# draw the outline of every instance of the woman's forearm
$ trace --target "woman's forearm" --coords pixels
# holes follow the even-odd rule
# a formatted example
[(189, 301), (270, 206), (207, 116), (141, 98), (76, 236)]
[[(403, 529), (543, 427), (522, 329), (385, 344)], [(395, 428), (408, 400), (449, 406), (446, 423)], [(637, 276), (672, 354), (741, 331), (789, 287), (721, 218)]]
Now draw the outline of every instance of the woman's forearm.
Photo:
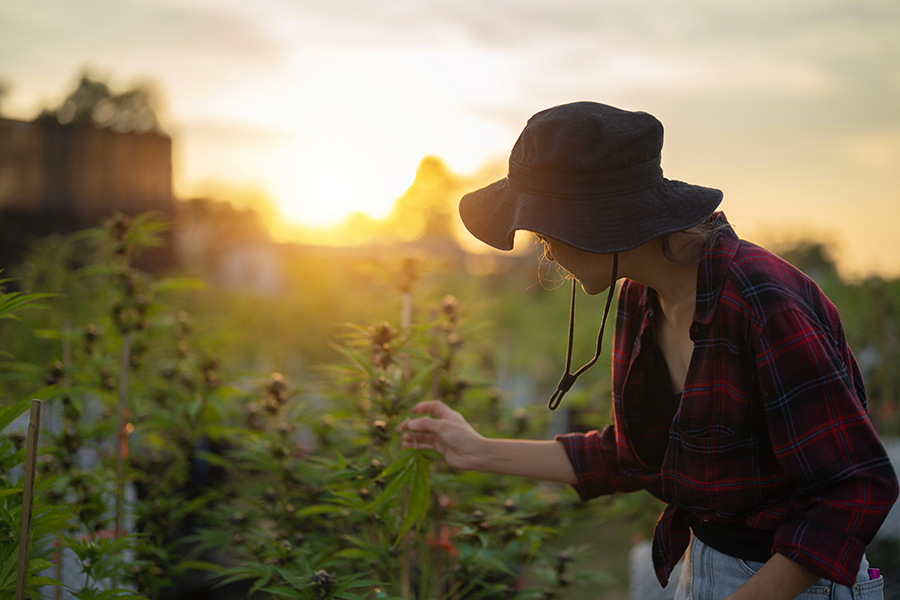
[(726, 600), (746, 600), (764, 598), (768, 600), (789, 600), (794, 598), (820, 578), (811, 573), (801, 565), (781, 554), (775, 553), (757, 572), (732, 594), (728, 596)]
[(553, 441), (510, 440), (485, 438), (479, 434), (463, 416), (440, 401), (424, 401), (412, 408), (413, 417), (400, 425), (403, 447), (429, 449), (441, 453), (449, 465), (461, 470), (477, 470), (502, 474), (507, 474), (566, 483), (576, 483), (575, 474), (562, 443)]
[(566, 483), (576, 483), (575, 473), (563, 446), (560, 442), (551, 441), (512, 440), (484, 438), (480, 441), (478, 451), (473, 453), (471, 469), (496, 473), (522, 476), (536, 479)]

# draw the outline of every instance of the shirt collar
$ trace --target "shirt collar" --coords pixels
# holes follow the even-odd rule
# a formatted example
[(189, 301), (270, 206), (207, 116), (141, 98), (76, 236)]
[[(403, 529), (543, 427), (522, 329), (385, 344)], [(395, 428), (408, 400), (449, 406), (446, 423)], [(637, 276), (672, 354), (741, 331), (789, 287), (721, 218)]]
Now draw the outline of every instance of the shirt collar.
[[(714, 232), (705, 242), (698, 269), (697, 293), (694, 318), (695, 323), (709, 324), (712, 320), (720, 296), (740, 241), (723, 212), (717, 212)], [(644, 286), (637, 303), (645, 315), (639, 331), (639, 338), (654, 319), (657, 303), (656, 292), (648, 286)]]
[(715, 233), (709, 237), (705, 243), (698, 270), (697, 293), (694, 319), (695, 323), (709, 324), (712, 320), (729, 271), (740, 243), (739, 239), (723, 213), (716, 212)]

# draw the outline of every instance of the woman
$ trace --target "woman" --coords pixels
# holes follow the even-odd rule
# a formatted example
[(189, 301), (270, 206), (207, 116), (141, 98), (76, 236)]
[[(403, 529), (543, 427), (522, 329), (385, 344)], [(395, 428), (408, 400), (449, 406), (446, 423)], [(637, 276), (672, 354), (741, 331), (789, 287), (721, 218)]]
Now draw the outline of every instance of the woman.
[[(584, 501), (599, 495), (645, 489), (668, 503), (653, 533), (654, 567), (664, 587), (676, 561), (688, 551), (676, 598), (882, 598), (882, 579), (870, 578), (863, 553), (898, 496), (898, 481), (866, 413), (866, 398), (860, 374), (844, 338), (836, 309), (812, 281), (775, 255), (737, 238), (718, 208), (722, 192), (663, 178), (659, 163), (664, 129), (653, 116), (583, 101), (544, 110), (530, 119), (511, 152), (508, 177), (462, 198), (459, 210), (468, 229), (479, 239), (501, 250), (511, 250), (516, 229), (534, 232), (546, 245), (547, 256), (571, 273), (589, 295), (608, 290), (604, 326), (616, 280), (625, 278), (619, 293), (613, 361), (613, 423), (601, 432), (559, 436), (553, 441), (498, 440), (482, 438), (462, 416), (436, 400), (415, 406), (416, 417), (403, 424), (405, 444), (439, 451), (451, 466), (571, 483)], [(574, 286), (566, 371), (551, 401), (551, 410), (595, 358), (574, 374), (570, 373), (574, 304)]]

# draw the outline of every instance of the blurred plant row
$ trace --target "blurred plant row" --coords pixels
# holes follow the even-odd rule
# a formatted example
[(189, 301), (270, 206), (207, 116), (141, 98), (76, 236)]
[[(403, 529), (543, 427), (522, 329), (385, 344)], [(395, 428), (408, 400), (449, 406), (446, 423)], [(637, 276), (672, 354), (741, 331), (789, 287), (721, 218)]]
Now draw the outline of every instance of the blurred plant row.
[[(487, 436), (544, 437), (545, 419), (512, 408), (490, 383), (499, 377), (492, 355), (469, 347), (467, 340), (482, 328), (452, 295), (404, 311), (400, 325), (347, 326), (334, 350), (341, 360), (326, 368), (306, 369), (298, 381), (230, 359), (223, 332), (201, 328), (183, 308), (192, 295), (205, 293), (195, 280), (153, 277), (132, 267), (134, 256), (158, 243), (163, 224), (147, 214), (133, 219), (118, 215), (98, 229), (42, 242), (0, 296), (0, 382), (0, 598), (13, 597), (22, 499), (23, 438), (14, 423), (32, 397), (45, 400), (45, 415), (38, 463), (28, 585), (29, 597), (120, 598), (189, 598), (200, 589), (216, 588), (220, 597), (375, 598), (559, 598), (575, 584), (601, 584), (604, 576), (577, 570), (577, 549), (549, 550), (547, 543), (565, 522), (575, 494), (555, 486), (538, 486), (519, 479), (449, 470), (432, 452), (401, 450), (396, 429), (417, 401), (437, 397), (464, 413)], [(396, 274), (395, 297), (409, 300), (419, 275), (417, 263), (406, 260)], [(247, 331), (242, 336), (266, 344), (264, 332)], [(307, 323), (284, 322), (283, 329), (302, 329)]]

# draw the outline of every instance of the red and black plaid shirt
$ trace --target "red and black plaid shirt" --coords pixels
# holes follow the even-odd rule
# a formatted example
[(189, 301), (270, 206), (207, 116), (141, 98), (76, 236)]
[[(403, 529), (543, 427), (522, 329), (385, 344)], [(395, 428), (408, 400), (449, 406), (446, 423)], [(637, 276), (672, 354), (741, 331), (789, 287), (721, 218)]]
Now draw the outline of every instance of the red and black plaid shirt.
[(579, 480), (574, 486), (583, 500), (605, 494), (645, 489), (669, 504), (656, 525), (653, 542), (655, 569), (663, 586), (689, 543), (688, 510), (701, 520), (745, 525), (776, 532), (772, 551), (781, 553), (821, 577), (852, 586), (863, 554), (899, 494), (896, 476), (867, 415), (865, 391), (857, 365), (845, 340), (837, 310), (813, 281), (777, 256), (737, 238), (721, 214), (720, 223), (727, 227), (707, 243), (699, 266), (696, 308), (690, 333), (694, 348), (680, 404), (671, 422), (658, 407), (669, 399), (647, 397), (654, 381), (653, 352), (645, 351), (653, 341), (653, 316), (658, 307), (653, 290), (626, 279), (619, 292), (612, 374), (614, 423), (600, 432), (560, 436)]

